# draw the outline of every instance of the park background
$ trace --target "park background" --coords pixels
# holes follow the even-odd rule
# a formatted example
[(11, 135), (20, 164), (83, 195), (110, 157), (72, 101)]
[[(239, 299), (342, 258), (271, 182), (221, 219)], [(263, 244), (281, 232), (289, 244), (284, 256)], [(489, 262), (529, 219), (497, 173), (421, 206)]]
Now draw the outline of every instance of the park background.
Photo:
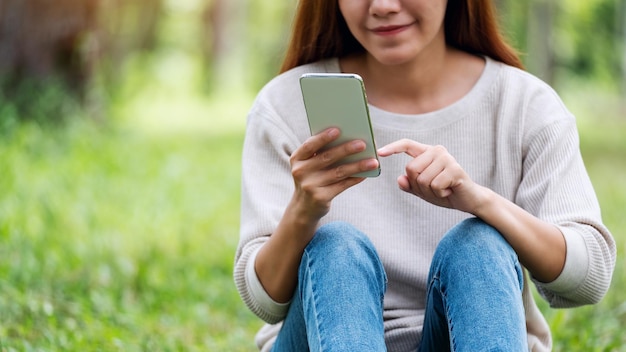
[[(0, 351), (255, 351), (253, 336), (261, 324), (242, 304), (232, 281), (233, 256), (238, 241), (240, 158), (246, 115), (257, 90), (277, 73), (297, 1), (227, 0), (0, 0)], [(554, 334), (555, 351), (626, 351), (626, 276), (623, 259), (626, 236), (626, 0), (497, 0), (501, 24), (512, 43), (520, 50), (528, 70), (550, 83), (577, 117), (583, 155), (602, 207), (604, 220), (617, 239), (618, 261), (610, 292), (599, 305), (559, 311), (540, 303)]]

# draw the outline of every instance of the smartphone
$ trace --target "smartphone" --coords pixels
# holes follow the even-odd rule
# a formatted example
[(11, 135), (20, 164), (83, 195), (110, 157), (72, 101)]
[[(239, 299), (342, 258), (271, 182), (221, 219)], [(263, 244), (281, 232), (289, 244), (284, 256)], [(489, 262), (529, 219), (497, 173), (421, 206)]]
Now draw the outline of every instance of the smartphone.
[[(337, 164), (344, 164), (370, 158), (378, 159), (368, 108), (365, 88), (361, 77), (357, 74), (335, 73), (311, 73), (300, 76), (300, 84), (311, 134), (314, 135), (330, 127), (337, 127), (341, 133), (339, 138), (325, 147), (327, 149), (352, 140), (363, 140), (366, 144), (366, 149), (359, 153), (351, 155), (342, 160)], [(374, 170), (354, 174), (355, 177), (373, 177), (380, 176), (380, 167)]]

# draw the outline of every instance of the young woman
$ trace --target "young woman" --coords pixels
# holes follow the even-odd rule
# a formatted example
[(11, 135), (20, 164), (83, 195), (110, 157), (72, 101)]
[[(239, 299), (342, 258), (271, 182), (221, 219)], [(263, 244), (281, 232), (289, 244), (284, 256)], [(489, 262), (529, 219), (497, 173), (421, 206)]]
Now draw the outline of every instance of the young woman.
[[(243, 155), (241, 233), (234, 274), (239, 293), (251, 310), (268, 323), (257, 335), (257, 345), (264, 351), (523, 351), (550, 351), (550, 332), (533, 299), (529, 285), (531, 280), (552, 307), (571, 307), (599, 302), (609, 287), (616, 257), (613, 238), (602, 222), (596, 197), (580, 156), (575, 120), (552, 89), (521, 69), (520, 60), (499, 35), (492, 6), (489, 0), (301, 0), (282, 72), (260, 92), (249, 114)], [(364, 149), (364, 142), (356, 140), (322, 152), (323, 147), (342, 133), (334, 127), (310, 137), (298, 79), (308, 72), (351, 72), (364, 77), (382, 173), (378, 178), (363, 179), (350, 176), (379, 166), (373, 158), (334, 168), (335, 161)]]

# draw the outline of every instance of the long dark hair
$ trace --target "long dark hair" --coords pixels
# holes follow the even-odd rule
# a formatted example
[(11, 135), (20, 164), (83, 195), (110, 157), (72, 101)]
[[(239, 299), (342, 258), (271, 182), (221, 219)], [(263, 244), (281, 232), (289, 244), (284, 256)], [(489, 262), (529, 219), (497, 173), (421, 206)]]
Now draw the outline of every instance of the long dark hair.
[[(366, 51), (350, 32), (344, 19), (340, 12), (337, 0), (300, 0), (296, 12), (290, 41), (280, 72), (284, 72), (297, 66), (328, 58), (345, 56), (351, 54)], [(473, 54), (484, 55), (512, 66), (523, 68), (523, 65), (517, 53), (506, 41), (500, 32), (498, 26), (495, 9), (491, 0), (449, 0), (447, 6), (444, 22), (445, 37), (448, 45)]]

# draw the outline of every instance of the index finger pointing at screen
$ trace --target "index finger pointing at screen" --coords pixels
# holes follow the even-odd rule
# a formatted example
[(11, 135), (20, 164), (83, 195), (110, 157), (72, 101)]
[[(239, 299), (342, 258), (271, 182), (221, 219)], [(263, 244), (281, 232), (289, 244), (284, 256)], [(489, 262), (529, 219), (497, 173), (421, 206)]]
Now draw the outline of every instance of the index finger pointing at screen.
[(377, 150), (379, 156), (384, 157), (392, 155), (401, 153), (405, 153), (413, 157), (417, 157), (428, 149), (429, 145), (419, 143), (415, 141), (408, 139), (403, 139), (393, 142), (382, 147)]

